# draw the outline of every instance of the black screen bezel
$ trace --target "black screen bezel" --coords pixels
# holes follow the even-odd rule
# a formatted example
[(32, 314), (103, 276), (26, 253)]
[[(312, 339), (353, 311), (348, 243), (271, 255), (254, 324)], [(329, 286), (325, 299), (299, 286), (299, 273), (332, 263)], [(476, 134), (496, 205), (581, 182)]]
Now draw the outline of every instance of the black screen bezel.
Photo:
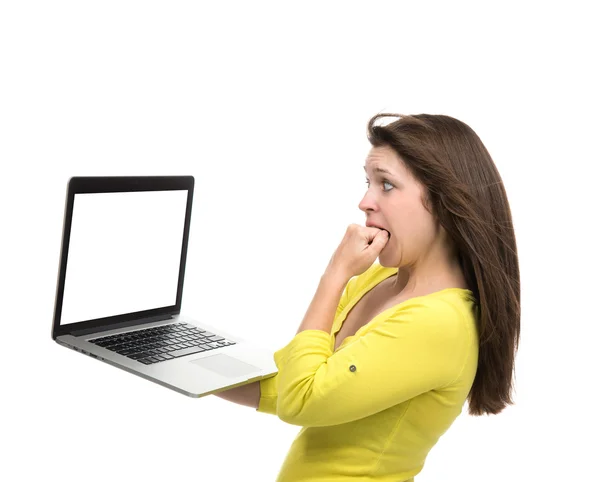
[[(52, 339), (75, 331), (99, 329), (132, 321), (160, 315), (172, 315), (179, 314), (181, 308), (184, 278), (189, 235), (194, 185), (194, 176), (98, 176), (92, 177), (75, 176), (68, 179), (60, 256), (52, 333)], [(125, 192), (148, 191), (164, 191), (167, 190), (188, 190), (177, 293), (175, 305), (83, 321), (61, 326), (60, 322), (64, 291), (74, 200), (75, 194), (87, 193)]]

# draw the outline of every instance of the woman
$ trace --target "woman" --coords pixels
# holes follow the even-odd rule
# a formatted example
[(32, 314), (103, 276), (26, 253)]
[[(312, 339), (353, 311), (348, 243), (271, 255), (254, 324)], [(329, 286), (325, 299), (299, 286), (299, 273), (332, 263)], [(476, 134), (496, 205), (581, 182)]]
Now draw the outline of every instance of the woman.
[[(292, 445), (277, 478), (278, 482), (347, 480), (410, 481), (422, 470), (427, 454), (460, 413), (466, 400), (470, 415), (499, 414), (511, 401), (513, 367), (520, 335), (520, 279), (516, 244), (510, 209), (502, 180), (484, 144), (468, 125), (449, 116), (377, 114), (368, 122), (368, 138), (372, 146), (365, 164), (368, 190), (358, 207), (366, 213), (366, 226), (350, 225), (320, 281), (317, 292), (295, 337), (273, 356), (279, 371), (275, 376), (216, 395), (279, 417), (282, 421), (302, 427)], [(386, 126), (374, 124), (378, 118), (393, 116), (400, 118)]]

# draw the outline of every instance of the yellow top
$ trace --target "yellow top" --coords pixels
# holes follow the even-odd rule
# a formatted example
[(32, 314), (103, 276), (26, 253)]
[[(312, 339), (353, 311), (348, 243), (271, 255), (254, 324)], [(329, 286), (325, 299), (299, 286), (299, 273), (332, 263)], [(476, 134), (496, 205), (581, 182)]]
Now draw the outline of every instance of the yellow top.
[(479, 353), (476, 320), (478, 313), (471, 289), (451, 288), (406, 300), (380, 313), (334, 350), (335, 337), (347, 314), (363, 295), (383, 280), (395, 274), (399, 268), (384, 268), (376, 261), (367, 271), (349, 280), (341, 297), (330, 335), (318, 329), (302, 330), (283, 348), (273, 353), (278, 374), (260, 381), (261, 397), (257, 411), (276, 415), (285, 422), (302, 427), (293, 442), (281, 468), (276, 482), (327, 482), (353, 480), (391, 482), (411, 481), (422, 469), (428, 453), (461, 412), (475, 377)]

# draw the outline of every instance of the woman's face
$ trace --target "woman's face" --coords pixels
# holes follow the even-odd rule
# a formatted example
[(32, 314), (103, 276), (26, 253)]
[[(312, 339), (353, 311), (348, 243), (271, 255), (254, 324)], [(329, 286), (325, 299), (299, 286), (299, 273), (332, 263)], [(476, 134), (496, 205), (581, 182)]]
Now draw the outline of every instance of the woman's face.
[[(428, 252), (438, 233), (434, 218), (424, 207), (421, 199), (426, 190), (424, 186), (413, 177), (398, 154), (389, 147), (385, 146), (370, 149), (365, 165), (367, 185), (367, 192), (358, 206), (366, 215), (366, 225), (375, 225), (390, 232), (390, 239), (379, 255), (380, 265), (387, 267), (400, 267), (413, 263)], [(379, 172), (380, 168), (390, 172)]]

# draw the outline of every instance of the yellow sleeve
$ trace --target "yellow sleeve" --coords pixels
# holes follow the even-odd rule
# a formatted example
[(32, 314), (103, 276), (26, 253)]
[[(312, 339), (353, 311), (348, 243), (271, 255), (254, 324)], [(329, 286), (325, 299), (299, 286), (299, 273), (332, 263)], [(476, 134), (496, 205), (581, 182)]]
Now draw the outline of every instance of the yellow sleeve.
[[(259, 405), (255, 411), (277, 415), (277, 401), (278, 395), (277, 384), (279, 380), (279, 372), (271, 377), (262, 379), (259, 381), (260, 387), (260, 396)], [(339, 302), (336, 312), (336, 316), (340, 314), (349, 302), (351, 294), (355, 287), (357, 277), (353, 277), (346, 285)], [(276, 353), (280, 353), (280, 360), (279, 364), (276, 363), (279, 370), (281, 367), (286, 357), (282, 355), (285, 347), (280, 350)]]
[(277, 375), (277, 398), (271, 398), (271, 407), (280, 419), (290, 424), (302, 426), (325, 426), (341, 424), (366, 417), (434, 389), (449, 385), (458, 378), (465, 364), (468, 339), (465, 322), (457, 310), (444, 300), (436, 299), (426, 300), (422, 298), (412, 303), (408, 300), (388, 318), (379, 320), (363, 335), (334, 353), (334, 337), (324, 331), (314, 329), (301, 331), (283, 348), (275, 353), (274, 358), (279, 371)]
[(258, 406), (256, 411), (276, 415), (277, 397), (277, 384), (279, 377), (279, 373), (277, 373), (273, 376), (268, 378), (264, 378), (259, 381), (260, 389), (260, 397)]

